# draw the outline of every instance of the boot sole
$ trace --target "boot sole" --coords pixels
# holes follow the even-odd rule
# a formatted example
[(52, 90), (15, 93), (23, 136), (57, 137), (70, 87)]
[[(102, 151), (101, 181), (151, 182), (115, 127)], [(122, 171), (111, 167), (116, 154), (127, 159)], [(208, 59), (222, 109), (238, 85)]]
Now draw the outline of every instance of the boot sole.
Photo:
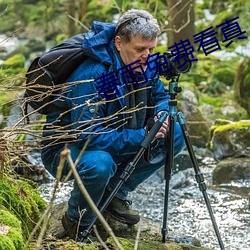
[(109, 211), (105, 210), (105, 212), (113, 218), (120, 222), (124, 224), (130, 225), (134, 225), (138, 223), (140, 220), (136, 222), (131, 220), (124, 219), (124, 217), (122, 217), (116, 214), (112, 213)]

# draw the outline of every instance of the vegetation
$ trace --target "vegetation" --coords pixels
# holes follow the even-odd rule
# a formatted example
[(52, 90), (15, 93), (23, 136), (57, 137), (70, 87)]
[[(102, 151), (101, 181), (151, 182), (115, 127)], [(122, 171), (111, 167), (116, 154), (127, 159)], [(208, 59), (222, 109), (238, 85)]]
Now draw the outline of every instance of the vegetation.
[[(40, 121), (30, 124), (23, 129), (23, 127), (6, 128), (6, 120), (13, 105), (22, 106), (18, 104), (19, 94), (24, 92), (25, 74), (27, 67), (34, 58), (49, 48), (60, 43), (67, 38), (75, 34), (88, 31), (94, 20), (106, 22), (115, 22), (120, 14), (131, 8), (145, 9), (152, 13), (159, 21), (162, 31), (156, 51), (164, 52), (169, 47), (182, 40), (189, 39), (194, 48), (194, 58), (198, 58), (198, 62), (193, 62), (193, 66), (189, 74), (181, 75), (180, 84), (188, 84), (197, 97), (200, 110), (212, 107), (212, 111), (204, 116), (212, 122), (217, 118), (226, 118), (235, 122), (244, 119), (249, 119), (250, 113), (249, 99), (250, 91), (250, 64), (249, 55), (240, 53), (239, 46), (243, 49), (249, 44), (249, 39), (241, 39), (234, 38), (232, 44), (226, 48), (222, 31), (216, 27), (225, 21), (237, 17), (237, 21), (242, 31), (246, 31), (245, 35), (249, 35), (250, 29), (250, 2), (243, 0), (233, 1), (235, 0), (213, 1), (209, 0), (197, 1), (192, 0), (186, 1), (146, 0), (129, 1), (113, 0), (0, 0), (0, 10), (1, 30), (3, 37), (0, 43), (0, 127), (6, 140), (0, 147), (0, 228), (5, 228), (7, 234), (0, 234), (0, 243), (4, 244), (3, 249), (19, 249), (23, 245), (40, 216), (40, 212), (45, 209), (45, 205), (31, 184), (12, 174), (9, 158), (23, 158), (31, 148), (31, 144), (23, 141), (28, 133), (40, 136), (42, 126)], [(192, 36), (212, 26), (217, 31), (216, 37), (222, 50), (205, 55), (202, 49), (198, 52), (199, 44), (194, 44)], [(213, 137), (219, 133), (234, 129), (237, 123), (212, 128)], [(13, 49), (7, 48), (5, 44), (16, 39), (20, 42)], [(168, 245), (166, 249), (190, 249), (185, 246), (173, 246)], [(132, 242), (122, 242), (124, 249), (131, 249)], [(147, 247), (147, 242), (143, 242), (145, 249), (152, 249), (152, 246)], [(250, 126), (248, 122), (244, 123), (240, 122), (240, 126)], [(234, 52), (230, 57), (226, 57), (226, 52)], [(73, 249), (64, 242), (65, 249)], [(232, 111), (225, 110), (225, 107), (233, 107)], [(163, 82), (167, 85), (167, 80), (163, 78)], [(209, 146), (213, 149), (213, 142)], [(19, 122), (23, 125), (23, 119)]]
[[(34, 58), (34, 53), (38, 54), (43, 52), (48, 47), (58, 44), (70, 36), (79, 32), (86, 32), (91, 26), (93, 20), (115, 22), (118, 16), (127, 9), (134, 8), (139, 8), (148, 10), (156, 16), (161, 26), (162, 32), (157, 50), (163, 52), (174, 43), (188, 38), (194, 46), (197, 51), (199, 44), (193, 44), (193, 39), (192, 35), (196, 34), (212, 26), (215, 27), (228, 19), (239, 17), (238, 22), (242, 31), (246, 31), (246, 35), (250, 30), (247, 24), (250, 20), (249, 13), (250, 5), (247, 1), (241, 0), (236, 2), (232, 0), (220, 1), (213, 1), (205, 0), (200, 3), (195, 3), (191, 0), (186, 3), (182, 1), (178, 4), (169, 2), (169, 7), (164, 0), (143, 1), (139, 0), (135, 2), (123, 1), (99, 1), (93, 0), (89, 1), (49, 0), (44, 1), (20, 0), (16, 1), (10, 0), (0, 0), (1, 24), (1, 31), (10, 36), (9, 39), (14, 36), (26, 41), (19, 45), (15, 50), (10, 53), (0, 53), (0, 58), (4, 59), (0, 73), (0, 86), (6, 86), (10, 81), (10, 77), (16, 76), (11, 82), (11, 86), (21, 86), (24, 82), (24, 75), (27, 63)], [(243, 66), (239, 66), (241, 58), (246, 56), (237, 52), (234, 56), (229, 59), (223, 59), (213, 53), (209, 53), (206, 57), (202, 48), (199, 53), (194, 53), (199, 62), (193, 62), (193, 67), (189, 74), (181, 77), (181, 81), (188, 81), (195, 84), (204, 97), (209, 96), (216, 97), (228, 92), (228, 90), (236, 89), (235, 97), (230, 97), (234, 102), (238, 102), (242, 107), (248, 110), (248, 103), (244, 95), (248, 96), (249, 89), (245, 87), (249, 85), (249, 78), (247, 75), (247, 58)], [(245, 46), (250, 39), (240, 40), (236, 38), (233, 39), (233, 43), (226, 49), (223, 41), (223, 35), (220, 29), (215, 29), (218, 33), (216, 37), (223, 51), (230, 52), (240, 45)], [(231, 119), (240, 119), (245, 118), (244, 115)], [(207, 15), (208, 10), (213, 17)], [(175, 12), (167, 11), (175, 9)], [(0, 44), (4, 45), (5, 40)], [(183, 24), (188, 23), (187, 27)]]

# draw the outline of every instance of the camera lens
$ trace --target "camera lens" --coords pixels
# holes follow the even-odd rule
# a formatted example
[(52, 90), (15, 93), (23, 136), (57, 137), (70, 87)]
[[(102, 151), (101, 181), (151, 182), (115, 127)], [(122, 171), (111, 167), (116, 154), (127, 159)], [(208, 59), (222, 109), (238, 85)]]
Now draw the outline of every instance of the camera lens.
[(186, 73), (190, 70), (191, 66), (191, 62), (189, 56), (185, 54), (181, 54), (177, 56), (171, 58), (171, 62), (177, 73)]

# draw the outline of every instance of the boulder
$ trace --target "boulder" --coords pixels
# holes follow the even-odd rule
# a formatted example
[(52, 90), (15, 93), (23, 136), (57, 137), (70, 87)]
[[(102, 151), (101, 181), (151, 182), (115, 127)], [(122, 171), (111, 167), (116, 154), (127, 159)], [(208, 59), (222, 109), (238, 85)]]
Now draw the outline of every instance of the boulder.
[(232, 158), (230, 157), (223, 160), (218, 163), (213, 171), (213, 183), (216, 184), (227, 183), (234, 180), (237, 180), (242, 179), (240, 180), (250, 179), (250, 158), (243, 157), (239, 158)]
[(189, 135), (191, 143), (193, 146), (205, 148), (209, 140), (209, 129), (210, 125), (203, 115), (199, 109), (197, 105), (188, 101), (181, 101), (181, 107), (180, 109), (183, 114), (185, 118), (185, 122)]
[(221, 124), (215, 124), (212, 128), (211, 126), (211, 131), (210, 135), (211, 137), (209, 147), (213, 152), (215, 160), (220, 160), (229, 157), (240, 157), (238, 156), (246, 157), (250, 157), (250, 120), (243, 120), (236, 122), (229, 122)]
[[(140, 234), (138, 243), (139, 245), (139, 249), (157, 249), (162, 250), (166, 249), (171, 250), (177, 249), (184, 250), (208, 250), (210, 249), (201, 246), (199, 240), (195, 239), (197, 238), (175, 235), (170, 231), (166, 244), (161, 242), (161, 229), (153, 224), (149, 221), (145, 219), (141, 219), (140, 223), (134, 226), (129, 226), (125, 224), (118, 222), (108, 215), (104, 213), (105, 219), (109, 224), (120, 243), (124, 249), (130, 250), (134, 249), (135, 241), (139, 230)], [(81, 247), (85, 249), (103, 249), (103, 247), (97, 242), (86, 245), (85, 243), (78, 243), (73, 241), (66, 238), (58, 239), (58, 235), (62, 236), (64, 231), (61, 222), (61, 218), (67, 208), (67, 204), (65, 202), (58, 204), (54, 205), (52, 210), (51, 219), (49, 226), (47, 230), (47, 236), (42, 243), (47, 246), (50, 244), (55, 247), (60, 245), (60, 249), (77, 249)], [(109, 247), (109, 249), (114, 249), (114, 243), (112, 238), (108, 237), (105, 242)], [(98, 230), (105, 230), (100, 225), (96, 227), (98, 231), (103, 237), (104, 234)]]

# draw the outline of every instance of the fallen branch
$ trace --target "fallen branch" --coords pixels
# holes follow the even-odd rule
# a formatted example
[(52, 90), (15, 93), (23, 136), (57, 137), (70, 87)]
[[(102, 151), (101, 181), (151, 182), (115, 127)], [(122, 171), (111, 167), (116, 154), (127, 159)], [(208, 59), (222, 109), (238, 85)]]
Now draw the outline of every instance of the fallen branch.
[(71, 154), (69, 149), (64, 149), (61, 153), (61, 157), (63, 160), (63, 158), (67, 159), (68, 162), (71, 169), (76, 182), (77, 182), (78, 186), (80, 190), (84, 196), (89, 205), (92, 210), (97, 216), (99, 220), (104, 227), (107, 232), (113, 239), (116, 246), (119, 250), (124, 250), (122, 246), (120, 244), (118, 240), (114, 234), (111, 228), (106, 221), (96, 206), (85, 187), (75, 167), (75, 165), (71, 157)]

